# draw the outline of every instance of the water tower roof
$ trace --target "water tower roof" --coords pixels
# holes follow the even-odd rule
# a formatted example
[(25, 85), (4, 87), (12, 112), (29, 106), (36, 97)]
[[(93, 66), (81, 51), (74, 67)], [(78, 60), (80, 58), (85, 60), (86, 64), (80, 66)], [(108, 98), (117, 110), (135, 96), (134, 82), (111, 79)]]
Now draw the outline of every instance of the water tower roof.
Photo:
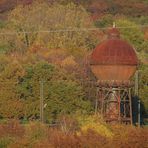
[(131, 45), (127, 42), (121, 39), (120, 40), (120, 35), (119, 31), (115, 28), (113, 28), (108, 31), (108, 39), (99, 44), (94, 50), (91, 56), (91, 61), (90, 61), (92, 65), (101, 65), (99, 64), (108, 65), (136, 65), (138, 64), (138, 60), (135, 51)]

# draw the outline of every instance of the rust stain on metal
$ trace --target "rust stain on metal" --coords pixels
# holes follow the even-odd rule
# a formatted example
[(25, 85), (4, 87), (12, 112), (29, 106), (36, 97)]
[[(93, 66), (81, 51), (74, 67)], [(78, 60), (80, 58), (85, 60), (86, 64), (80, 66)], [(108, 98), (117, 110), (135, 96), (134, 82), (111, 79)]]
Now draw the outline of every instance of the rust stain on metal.
[(115, 28), (113, 28), (108, 31), (108, 39), (104, 41), (95, 48), (90, 57), (90, 66), (93, 73), (96, 77), (97, 78), (98, 96), (101, 112), (106, 121), (110, 122), (114, 122), (117, 121), (121, 123), (123, 122), (126, 123), (131, 123), (132, 125), (132, 116), (131, 95), (131, 89), (133, 85), (130, 80), (130, 79), (133, 75), (137, 69), (138, 61), (136, 54), (132, 46), (125, 41), (121, 39), (120, 40), (120, 35), (119, 31)]
[(137, 67), (136, 66), (126, 65), (92, 65), (91, 68), (92, 71), (97, 78), (97, 79), (102, 80), (116, 80), (120, 81), (129, 80), (131, 77), (135, 72)]
[(138, 63), (137, 57), (135, 52), (131, 45), (130, 46), (127, 42), (120, 39), (110, 39), (103, 42), (96, 47), (91, 56), (91, 64), (95, 65), (100, 64), (106, 65), (106, 64), (123, 65), (137, 65)]
[(90, 59), (90, 63), (92, 71), (98, 79), (107, 80), (125, 80), (130, 79), (130, 78), (134, 73), (138, 64), (138, 60), (135, 52), (132, 46), (125, 41), (121, 39), (120, 40), (120, 35), (119, 31), (115, 28), (112, 28), (108, 33), (108, 39), (99, 44), (94, 50), (91, 55)]

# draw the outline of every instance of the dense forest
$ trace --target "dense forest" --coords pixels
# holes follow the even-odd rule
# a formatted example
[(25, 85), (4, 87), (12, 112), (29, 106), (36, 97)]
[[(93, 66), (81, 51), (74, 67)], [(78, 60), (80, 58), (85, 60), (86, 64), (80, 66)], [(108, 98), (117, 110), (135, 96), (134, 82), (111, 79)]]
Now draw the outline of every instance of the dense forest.
[[(142, 137), (144, 137), (137, 147), (141, 145), (145, 146), (145, 138), (142, 133), (147, 136), (146, 131), (140, 129), (137, 133), (134, 128), (127, 127), (125, 135), (120, 135), (119, 127), (113, 128), (107, 126), (100, 116), (98, 120), (94, 115), (95, 109), (95, 88), (91, 87), (88, 80), (91, 76), (87, 76), (87, 69), (88, 63), (87, 58), (90, 53), (102, 40), (106, 39), (106, 33), (109, 27), (115, 22), (116, 26), (119, 30), (123, 39), (127, 40), (135, 48), (139, 61), (139, 97), (141, 101), (141, 114), (144, 119), (145, 124), (148, 116), (148, 28), (148, 0), (60, 0), (1, 0), (0, 3), (0, 122), (4, 123), (8, 122), (7, 125), (0, 126), (0, 137), (4, 138), (0, 144), (4, 146), (14, 140), (10, 139), (4, 139), (8, 133), (13, 137), (25, 135), (25, 128), (17, 123), (9, 123), (8, 119), (16, 119), (22, 122), (39, 121), (40, 117), (40, 100), (42, 90), (44, 94), (44, 119), (46, 123), (52, 124), (59, 121), (63, 121), (67, 123), (61, 126), (64, 132), (69, 132), (70, 136), (64, 135), (59, 131), (48, 131), (44, 125), (40, 125), (44, 132), (39, 131), (35, 133), (37, 126), (33, 122), (30, 126), (27, 132), (32, 134), (29, 138), (34, 138), (42, 140), (41, 136), (51, 139), (42, 143), (53, 145), (50, 147), (59, 147), (60, 143), (65, 148), (68, 144), (63, 142), (68, 141), (77, 145), (74, 147), (83, 147), (85, 142), (90, 147), (95, 147), (95, 144), (99, 146), (105, 143), (107, 148), (110, 144), (114, 144), (116, 148), (121, 144), (124, 148), (125, 144), (116, 141), (122, 141), (127, 136), (130, 140), (134, 135), (135, 141)], [(98, 135), (92, 131), (84, 134), (85, 129), (94, 127), (98, 133), (104, 133), (104, 135)], [(82, 132), (75, 135), (70, 133), (81, 126), (73, 126), (81, 124)], [(101, 138), (102, 143), (91, 141), (89, 137), (94, 137), (94, 139)], [(113, 137), (115, 134), (113, 142), (108, 141), (105, 137)], [(16, 126), (16, 134), (11, 128), (11, 124)], [(54, 139), (59, 135), (59, 141), (54, 143)], [(20, 143), (16, 143), (11, 147), (18, 147)], [(27, 143), (21, 142), (22, 148)], [(52, 136), (47, 135), (51, 132), (53, 132)], [(129, 147), (135, 146), (133, 142)], [(38, 142), (35, 147), (40, 147)], [(3, 130), (7, 128), (7, 133)], [(129, 135), (131, 130), (133, 135)], [(120, 128), (124, 131), (124, 127)], [(86, 118), (89, 122), (85, 121)]]

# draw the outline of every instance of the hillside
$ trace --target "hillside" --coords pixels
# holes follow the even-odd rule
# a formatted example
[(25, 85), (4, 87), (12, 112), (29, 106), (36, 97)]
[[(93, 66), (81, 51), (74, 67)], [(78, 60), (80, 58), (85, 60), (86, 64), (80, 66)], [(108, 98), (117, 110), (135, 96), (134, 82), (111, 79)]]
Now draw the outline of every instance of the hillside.
[[(86, 147), (90, 148), (95, 147), (124, 147), (147, 147), (148, 129), (146, 125), (148, 122), (148, 26), (148, 0), (0, 0), (0, 148), (10, 147), (18, 148), (23, 147), (44, 148), (48, 147), (57, 148), (82, 148)], [(95, 74), (90, 65), (90, 55), (94, 50), (94, 65), (103, 62), (104, 66), (100, 71), (103, 77), (107, 74), (111, 79), (106, 78), (102, 79), (104, 83), (99, 83), (95, 76), (101, 77)], [(128, 71), (130, 75), (126, 77), (124, 82), (119, 79), (117, 75), (127, 76)], [(109, 68), (106, 69), (105, 61), (107, 65), (112, 66), (113, 70), (109, 72)], [(125, 67), (125, 73), (119, 73), (118, 66), (123, 71)], [(102, 42), (97, 52), (95, 47)], [(139, 84), (132, 87), (135, 81)], [(111, 29), (114, 23), (116, 28)], [(132, 63), (132, 59), (137, 59), (133, 62)], [(124, 123), (127, 125), (120, 125)], [(110, 44), (104, 44), (105, 42)]]
[[(86, 7), (86, 8), (92, 15), (94, 19), (98, 18), (98, 17), (106, 14), (121, 15), (131, 16), (134, 17), (147, 16), (148, 12), (148, 1), (146, 0), (108, 0), (70, 0), (66, 1), (62, 0), (38, 0), (41, 1), (46, 1), (51, 4), (55, 2), (66, 3), (73, 2), (77, 4), (81, 4)], [(34, 1), (32, 0), (1, 0), (0, 3), (0, 14), (4, 13), (13, 9), (14, 9), (15, 6), (21, 4), (27, 5), (32, 3)]]

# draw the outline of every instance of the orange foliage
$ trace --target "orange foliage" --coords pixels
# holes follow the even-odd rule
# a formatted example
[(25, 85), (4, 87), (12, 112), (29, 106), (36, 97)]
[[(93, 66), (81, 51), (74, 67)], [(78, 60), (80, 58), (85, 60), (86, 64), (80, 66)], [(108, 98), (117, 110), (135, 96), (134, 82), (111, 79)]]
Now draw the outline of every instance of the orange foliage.
[(6, 124), (1, 124), (0, 127), (0, 138), (7, 136), (11, 137), (22, 138), (23, 138), (23, 137), (25, 133), (25, 129), (21, 124), (20, 126), (19, 121), (15, 120), (11, 120)]
[(63, 49), (49, 49), (43, 46), (39, 45), (35, 45), (31, 47), (28, 51), (29, 51), (28, 54), (31, 54), (29, 53), (36, 55), (41, 59), (48, 61), (50, 63), (58, 65), (61, 65), (61, 61), (65, 59), (67, 56), (67, 54), (65, 50)]
[(0, 125), (0, 138), (5, 137), (3, 136), (16, 137), (15, 141), (10, 143), (9, 147), (13, 148), (28, 147), (43, 148), (47, 147), (52, 148), (82, 148), (86, 147), (88, 148), (103, 147), (110, 148), (111, 146), (115, 148), (123, 147), (130, 148), (138, 148), (142, 147), (143, 148), (148, 146), (148, 129), (146, 128), (139, 128), (131, 126), (115, 125), (114, 124), (111, 128), (114, 134), (113, 138), (108, 138), (99, 134), (93, 130), (89, 128), (87, 132), (81, 132), (78, 135), (75, 131), (66, 133), (61, 130), (57, 128), (49, 128), (46, 126), (38, 124), (34, 124), (28, 125), (25, 128), (18, 123), (16, 120), (5, 125)]

